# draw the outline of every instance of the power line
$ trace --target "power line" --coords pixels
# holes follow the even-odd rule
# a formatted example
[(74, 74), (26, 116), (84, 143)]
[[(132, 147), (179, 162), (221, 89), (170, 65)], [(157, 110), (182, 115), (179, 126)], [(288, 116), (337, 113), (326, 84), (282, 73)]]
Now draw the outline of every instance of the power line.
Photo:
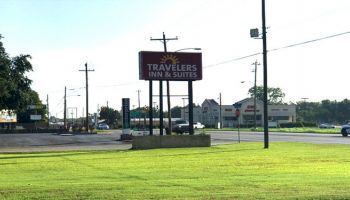
[[(336, 37), (342, 36), (348, 34), (350, 34), (350, 31), (345, 31), (347, 32), (344, 32), (332, 35), (319, 38), (306, 41), (288, 45), (272, 49), (268, 50), (268, 52), (271, 52), (285, 49), (303, 45), (324, 40), (329, 39)], [(250, 54), (245, 56), (234, 58), (229, 60), (223, 61), (213, 64), (208, 65), (203, 67), (204, 68), (210, 68), (229, 63), (237, 61), (256, 56), (262, 54), (261, 52), (257, 52), (257, 53)], [(113, 84), (109, 85), (99, 85), (93, 87), (118, 87), (131, 85), (140, 83), (140, 81), (132, 81), (134, 82), (129, 82)], [(78, 90), (85, 89), (85, 87), (81, 87), (77, 88), (73, 88), (71, 89)], [(56, 92), (61, 92), (59, 91), (53, 91)], [(63, 101), (63, 96), (62, 99)]]
[[(350, 31), (345, 31), (347, 32), (344, 32), (332, 35), (319, 38), (306, 41), (288, 45), (281, 47), (275, 48), (273, 49), (267, 51), (269, 52), (276, 51), (289, 48), (298, 46), (311, 43), (316, 42), (341, 36), (348, 34), (350, 34)], [(256, 53), (240, 57), (224, 61), (218, 63), (205, 66), (202, 68), (207, 68), (216, 67), (216, 66), (225, 64), (240, 60), (241, 60), (255, 56), (262, 54), (261, 52), (257, 53)]]
[(251, 57), (261, 54), (260, 52), (258, 53), (256, 53), (245, 56), (240, 57), (229, 60), (223, 61), (218, 63), (205, 66), (202, 68), (209, 68), (224, 64), (225, 64), (236, 61)]
[(319, 38), (306, 41), (302, 42), (289, 45), (273, 49), (269, 50), (269, 52), (275, 51), (288, 48), (294, 47), (306, 44), (315, 42), (323, 40), (332, 38), (348, 34), (350, 33), (350, 31), (345, 32), (341, 33), (340, 33), (324, 37)]

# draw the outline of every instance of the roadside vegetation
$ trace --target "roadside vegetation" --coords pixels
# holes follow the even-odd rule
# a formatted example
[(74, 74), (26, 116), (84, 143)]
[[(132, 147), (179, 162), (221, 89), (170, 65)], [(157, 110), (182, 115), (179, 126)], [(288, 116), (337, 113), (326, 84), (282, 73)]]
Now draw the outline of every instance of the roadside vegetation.
[(123, 151), (74, 151), (60, 152), (0, 154), (0, 172), (0, 199), (128, 199), (350, 199), (350, 192), (346, 186), (350, 184), (350, 168), (349, 161), (350, 147), (346, 145), (322, 145), (298, 143), (272, 143), (269, 149), (263, 149), (260, 143), (242, 143), (202, 148), (163, 149), (138, 151), (129, 150)]

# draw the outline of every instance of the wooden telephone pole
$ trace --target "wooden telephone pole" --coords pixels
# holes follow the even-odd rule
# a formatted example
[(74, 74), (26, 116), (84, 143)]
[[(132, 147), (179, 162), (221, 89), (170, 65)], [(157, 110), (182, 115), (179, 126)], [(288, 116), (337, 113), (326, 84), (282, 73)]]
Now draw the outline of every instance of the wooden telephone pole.
[[(160, 100), (159, 98), (160, 120), (160, 135), (163, 135), (163, 91), (162, 80), (159, 81), (160, 86), (159, 90), (160, 90), (159, 94)], [(167, 88), (167, 95), (168, 113), (168, 122), (169, 134), (171, 134), (172, 130), (171, 116), (171, 112), (170, 95), (170, 89), (169, 80), (166, 80)], [(167, 47), (166, 45), (167, 41), (172, 40), (178, 40), (178, 37), (174, 38), (166, 38), (164, 32), (163, 33), (163, 37), (158, 39), (155, 39), (151, 38), (151, 41), (155, 41), (154, 40), (158, 41), (162, 41), (164, 45), (164, 52), (167, 53)], [(151, 110), (152, 106), (150, 103), (150, 108)]]
[(85, 121), (86, 125), (85, 124), (87, 132), (89, 132), (89, 114), (88, 110), (89, 102), (88, 98), (89, 100), (88, 89), (88, 72), (90, 72), (94, 71), (94, 69), (90, 70), (88, 68), (87, 63), (85, 63), (85, 68), (84, 70), (80, 70), (78, 71), (83, 71), (85, 72), (86, 80), (86, 123)]

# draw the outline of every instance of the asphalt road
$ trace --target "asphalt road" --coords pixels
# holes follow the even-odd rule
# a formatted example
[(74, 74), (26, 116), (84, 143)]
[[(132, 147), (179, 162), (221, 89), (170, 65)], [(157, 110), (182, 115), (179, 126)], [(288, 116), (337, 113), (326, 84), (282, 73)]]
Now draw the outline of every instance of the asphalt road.
[(123, 149), (131, 149), (131, 143), (118, 141), (120, 138), (121, 131), (112, 131), (101, 134), (79, 134), (81, 135), (64, 134), (62, 135), (49, 133), (31, 134), (0, 134), (0, 153), (11, 152), (26, 152), (49, 151), (54, 151), (77, 150), (100, 150)]
[[(76, 135), (61, 135), (48, 133), (34, 134), (0, 134), (0, 153), (21, 152), (55, 151), (76, 150), (125, 150), (131, 148), (131, 143), (119, 141), (121, 132), (120, 130), (114, 130), (102, 134)], [(269, 133), (269, 142), (303, 142), (321, 144), (350, 144), (350, 137), (342, 137), (341, 134), (322, 134), (300, 133)], [(227, 131), (223, 132), (219, 131), (207, 131), (206, 133), (211, 135), (213, 145), (234, 143), (238, 143), (238, 135), (237, 131)], [(248, 132), (240, 133), (240, 142), (263, 142), (263, 133)]]
[[(320, 144), (350, 144), (350, 137), (344, 137), (340, 134), (325, 134), (303, 133), (295, 133), (269, 132), (269, 142), (302, 142)], [(259, 141), (264, 142), (264, 132), (242, 132), (238, 135), (238, 131), (229, 131), (225, 132), (221, 131), (207, 131), (207, 133), (211, 135), (213, 145), (214, 144), (219, 144), (234, 143), (239, 141), (244, 142), (251, 142), (255, 141), (255, 142)]]

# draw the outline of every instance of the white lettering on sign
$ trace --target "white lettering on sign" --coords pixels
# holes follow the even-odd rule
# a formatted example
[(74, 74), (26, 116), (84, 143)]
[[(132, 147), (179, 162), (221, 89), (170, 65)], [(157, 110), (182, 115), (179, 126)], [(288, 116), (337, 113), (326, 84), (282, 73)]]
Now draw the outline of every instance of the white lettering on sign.
[(150, 78), (196, 78), (198, 77), (197, 70), (197, 65), (176, 64), (147, 64), (148, 70), (149, 70), (148, 74)]
[(196, 65), (174, 64), (147, 64), (149, 72), (150, 71), (197, 71), (197, 67)]

